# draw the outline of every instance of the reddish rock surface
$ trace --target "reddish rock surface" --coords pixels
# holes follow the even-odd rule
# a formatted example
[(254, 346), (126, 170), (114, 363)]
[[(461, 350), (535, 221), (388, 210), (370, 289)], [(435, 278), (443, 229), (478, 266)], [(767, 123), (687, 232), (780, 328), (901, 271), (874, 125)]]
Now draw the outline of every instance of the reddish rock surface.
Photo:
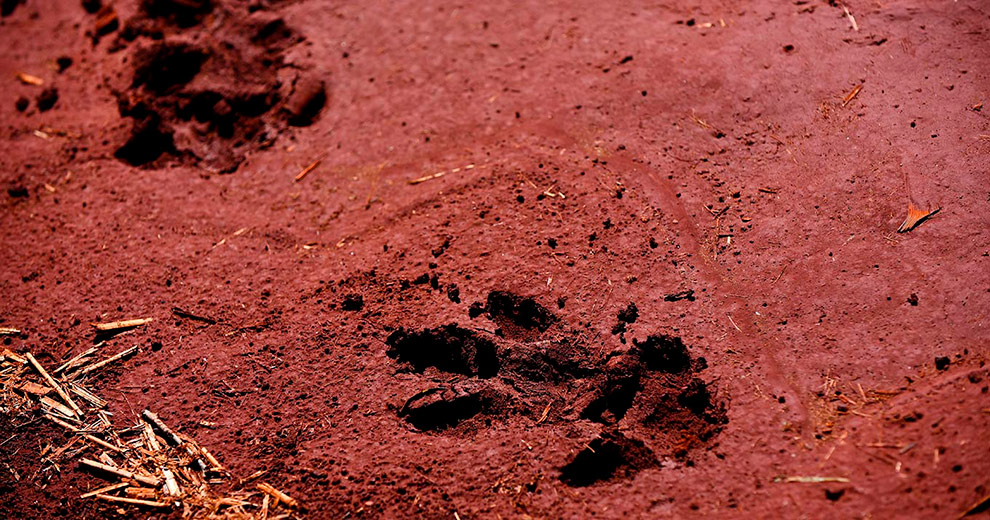
[[(122, 1), (115, 3), (26, 0), (3, 2), (0, 191), (0, 325), (24, 331), (4, 344), (53, 365), (94, 344), (89, 322), (154, 316), (153, 323), (109, 340), (112, 347), (138, 344), (141, 352), (92, 383), (124, 423), (145, 407), (213, 452), (238, 477), (266, 469), (266, 479), (304, 503), (309, 517), (554, 518), (706, 517), (953, 518), (989, 494), (990, 182), (990, 15), (984, 2), (835, 2), (507, 3), (262, 1)], [(73, 466), (39, 472), (39, 446), (64, 443), (63, 433), (31, 417), (0, 415), (0, 509), (28, 518), (116, 516), (117, 508), (77, 497), (100, 482)], [(908, 233), (896, 234), (910, 204), (942, 210)], [(789, 482), (788, 477), (839, 477), (831, 483)], [(43, 78), (41, 86), (17, 82), (19, 71)]]

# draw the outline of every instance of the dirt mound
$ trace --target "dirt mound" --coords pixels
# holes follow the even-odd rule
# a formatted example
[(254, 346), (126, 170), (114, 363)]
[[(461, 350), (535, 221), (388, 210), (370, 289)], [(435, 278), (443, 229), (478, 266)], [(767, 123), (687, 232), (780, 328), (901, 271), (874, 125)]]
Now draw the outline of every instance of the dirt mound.
[[(133, 46), (130, 83), (116, 91), (120, 116), (132, 120), (131, 129), (117, 149), (116, 157), (134, 166), (155, 167), (171, 160), (197, 164), (212, 172), (227, 173), (235, 171), (250, 152), (270, 146), (288, 126), (307, 126), (318, 118), (327, 101), (326, 84), (322, 78), (305, 72), (295, 72), (292, 82), (285, 85), (282, 79), (294, 75), (280, 72), (285, 67), (284, 52), (303, 39), (279, 18), (260, 13), (245, 17), (240, 10), (229, 10), (206, 1), (178, 2), (167, 0), (146, 0), (138, 14), (126, 22), (115, 43), (118, 48)], [(211, 36), (188, 28), (205, 23), (209, 16), (224, 16), (224, 21)]]

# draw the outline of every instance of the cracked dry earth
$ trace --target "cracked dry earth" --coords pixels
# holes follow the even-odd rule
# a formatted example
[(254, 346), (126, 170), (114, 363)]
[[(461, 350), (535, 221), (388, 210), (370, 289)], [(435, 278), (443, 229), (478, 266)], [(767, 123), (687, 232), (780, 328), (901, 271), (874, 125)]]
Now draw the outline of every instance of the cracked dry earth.
[[(552, 2), (482, 3), (286, 0), (11, 1), (2, 2), (0, 205), (0, 325), (21, 331), (3, 338), (4, 347), (55, 365), (95, 344), (90, 322), (149, 317), (155, 321), (107, 340), (106, 353), (138, 344), (138, 354), (89, 381), (124, 422), (146, 407), (209, 450), (238, 478), (264, 470), (266, 480), (302, 502), (304, 517), (546, 518), (765, 517), (830, 518), (948, 518), (972, 511), (990, 494), (990, 410), (987, 319), (990, 308), (990, 107), (990, 10), (980, 1)], [(0, 416), (0, 508), (26, 519), (164, 516), (77, 498), (102, 482), (74, 465), (44, 467), (39, 448), (64, 444), (67, 434), (27, 413)], [(910, 204), (941, 210), (907, 233), (896, 233)]]

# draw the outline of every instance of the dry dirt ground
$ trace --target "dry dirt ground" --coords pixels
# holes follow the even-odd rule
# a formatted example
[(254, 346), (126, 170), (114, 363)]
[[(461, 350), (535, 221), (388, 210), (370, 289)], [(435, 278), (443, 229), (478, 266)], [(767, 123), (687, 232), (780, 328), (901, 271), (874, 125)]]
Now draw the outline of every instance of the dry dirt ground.
[[(238, 477), (265, 470), (267, 479), (304, 503), (303, 517), (552, 518), (737, 517), (851, 518), (954, 518), (990, 495), (990, 347), (990, 5), (980, 1), (493, 2), (266, 0), (122, 0), (102, 9), (99, 1), (5, 0), (0, 25), (0, 135), (0, 326), (20, 329), (3, 344), (53, 366), (104, 339), (107, 353), (138, 344), (138, 354), (90, 381), (122, 422), (146, 408), (211, 450)], [(103, 482), (72, 464), (42, 468), (38, 449), (67, 441), (65, 433), (27, 414), (0, 416), (0, 508), (22, 518), (133, 516), (136, 512), (77, 497)], [(90, 322), (142, 317), (156, 321), (113, 338), (95, 338)], [(910, 205), (940, 211), (907, 233), (896, 233)], [(42, 86), (18, 81), (18, 72), (37, 76)]]

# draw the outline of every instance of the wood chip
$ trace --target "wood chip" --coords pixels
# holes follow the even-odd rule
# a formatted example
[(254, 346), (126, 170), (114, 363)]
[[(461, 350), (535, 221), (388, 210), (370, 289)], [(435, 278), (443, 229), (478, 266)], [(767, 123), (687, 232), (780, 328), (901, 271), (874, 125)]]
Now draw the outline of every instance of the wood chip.
[(28, 361), (23, 357), (16, 354), (8, 349), (4, 349), (2, 352), (2, 358), (12, 361), (16, 363), (24, 364), (28, 364)]
[(45, 82), (39, 77), (22, 72), (18, 72), (16, 76), (19, 81), (26, 85), (40, 86)]
[(51, 392), (50, 388), (39, 384), (28, 381), (21, 384), (16, 387), (16, 389), (26, 394), (30, 394), (35, 395), (42, 396), (46, 395)]
[(155, 318), (141, 318), (137, 319), (133, 319), (101, 323), (91, 323), (92, 327), (101, 332), (106, 332), (136, 327), (152, 322)]

